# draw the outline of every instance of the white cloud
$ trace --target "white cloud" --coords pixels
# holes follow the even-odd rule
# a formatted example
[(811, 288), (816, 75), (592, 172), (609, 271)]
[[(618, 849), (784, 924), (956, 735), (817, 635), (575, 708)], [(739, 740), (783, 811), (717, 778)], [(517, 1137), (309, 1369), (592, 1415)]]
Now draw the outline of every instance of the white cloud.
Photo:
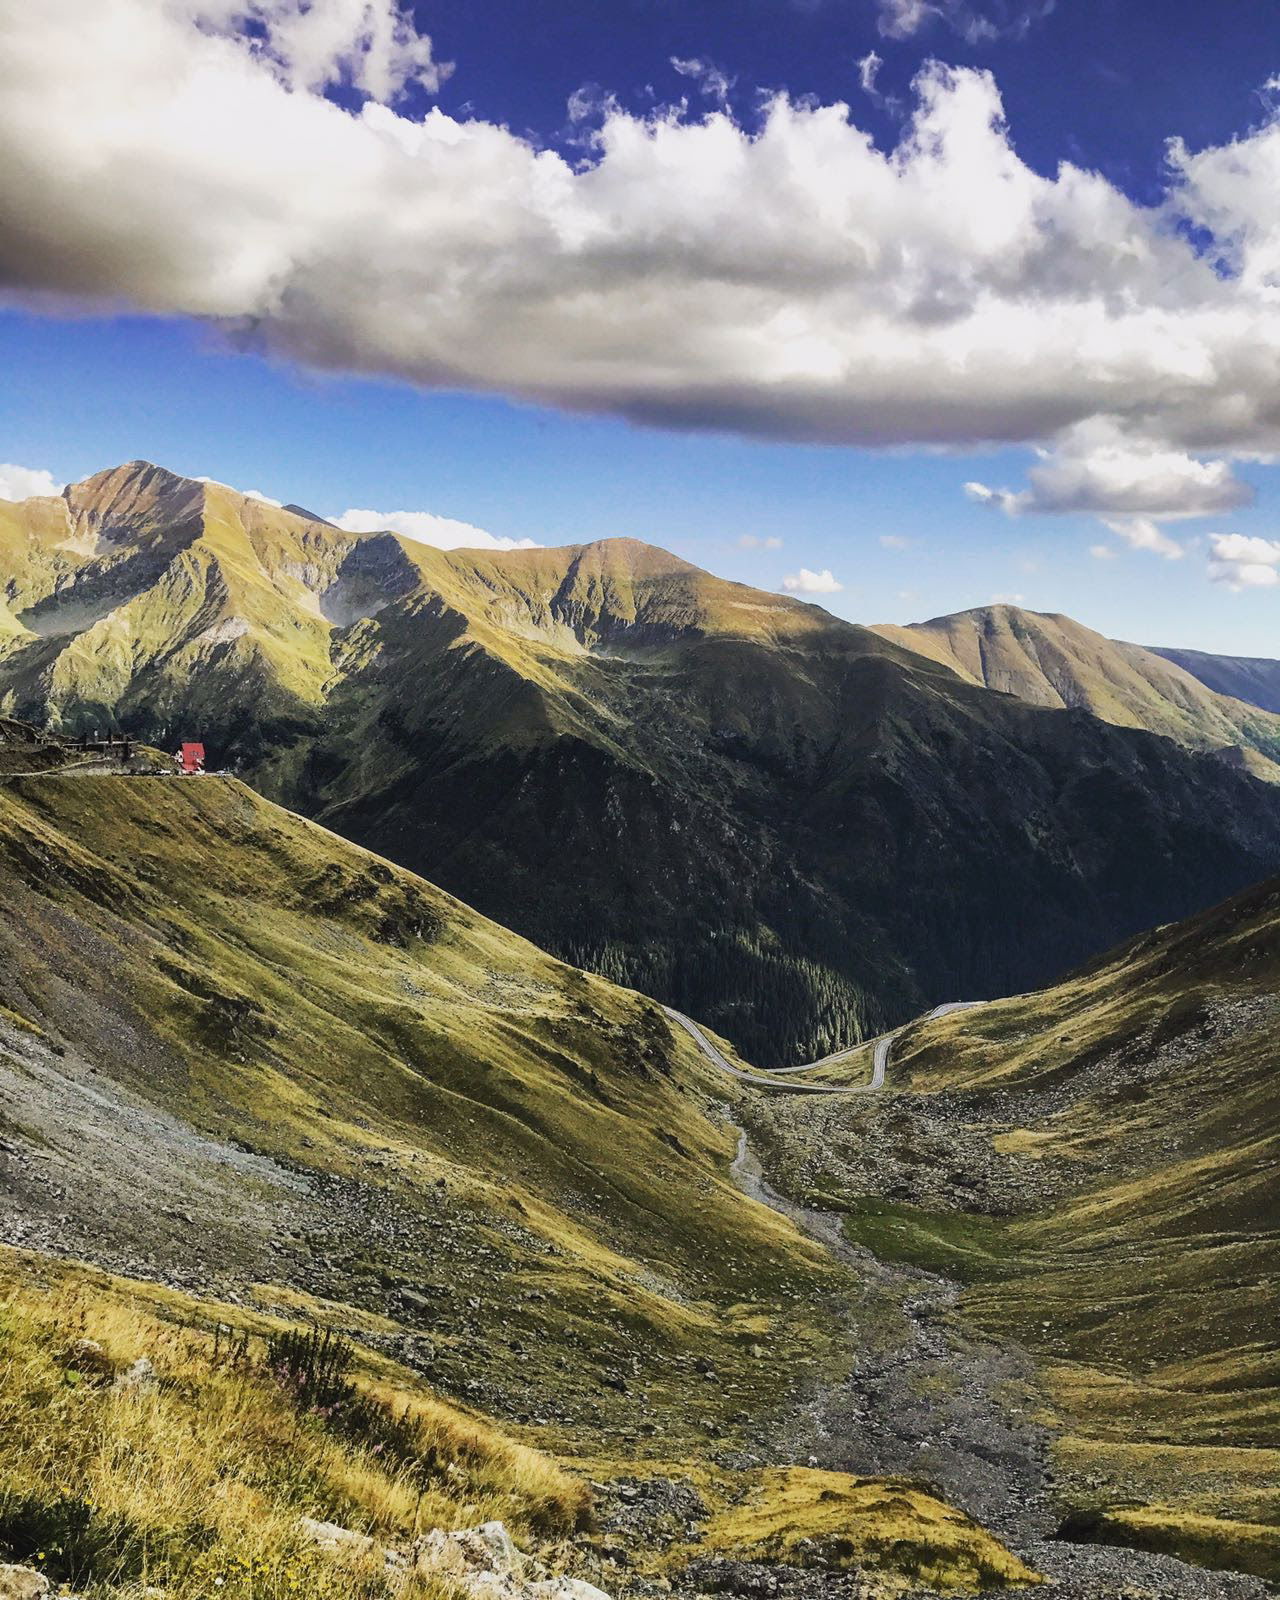
[(1211, 581), (1222, 583), (1235, 590), (1253, 587), (1280, 587), (1280, 541), (1235, 534), (1211, 534), (1210, 539), (1211, 555), (1208, 570)]
[[(1138, 206), (1101, 176), (1068, 164), (1045, 177), (1016, 155), (990, 74), (927, 64), (896, 149), (881, 151), (845, 107), (774, 97), (745, 126), (721, 109), (629, 115), (604, 97), (584, 155), (571, 161), (486, 121), (400, 114), (387, 103), (401, 86), (431, 83), (430, 48), (387, 0), (39, 0), (0, 0), (0, 278), (11, 302), (88, 304), (208, 318), (239, 341), (322, 368), (395, 376), (429, 387), (493, 392), (661, 425), (868, 445), (1054, 441), (1081, 422), (1100, 418), (1136, 447), (1210, 457), (1280, 449), (1280, 212), (1275, 203), (1280, 124), (1274, 119), (1224, 147), (1194, 152), (1174, 143), (1167, 192), (1158, 206)], [(352, 113), (314, 90), (340, 79), (375, 97)], [(1016, 30), (1024, 13), (1010, 5), (980, 12), (995, 28)], [(232, 32), (246, 16), (257, 21), (257, 43)]]
[(723, 108), (728, 104), (729, 93), (736, 81), (711, 63), (697, 58), (681, 58), (672, 56), (669, 62), (677, 73), (696, 82), (702, 94)]
[(196, 475), (195, 481), (231, 489), (233, 493), (241, 494), (244, 498), (254, 500), (277, 508), (281, 507), (283, 503), (255, 489), (241, 490), (206, 475)]
[(411, 12), (393, 0), (185, 0), (180, 9), (209, 33), (246, 40), (251, 51), (288, 89), (314, 91), (344, 82), (381, 102), (391, 100), (412, 82), (434, 93), (453, 68), (434, 60), (431, 39), (418, 31)]
[(442, 549), (465, 548), (498, 550), (539, 549), (537, 542), (527, 539), (515, 540), (505, 537), (497, 537), (482, 529), (465, 522), (418, 511), (397, 511), (387, 512), (353, 508), (331, 519), (337, 527), (350, 532), (376, 532), (388, 530), (420, 543)]
[(895, 551), (904, 551), (910, 549), (914, 541), (904, 536), (898, 535), (881, 535), (878, 541), (883, 548)]
[(939, 7), (927, 3), (927, 0), (880, 0), (879, 31), (884, 36), (899, 39), (911, 37), (940, 15)]
[(882, 35), (896, 39), (910, 38), (938, 23), (944, 24), (971, 45), (991, 42), (1004, 38), (1021, 38), (1055, 9), (1056, 0), (988, 0), (982, 5), (969, 4), (966, 0), (879, 0), (879, 30)]
[(873, 97), (878, 97), (877, 81), (878, 73), (883, 64), (883, 59), (873, 49), (857, 61), (860, 86), (863, 92)]
[(1112, 547), (1101, 544), (1090, 545), (1089, 553), (1094, 559), (1102, 561), (1110, 561), (1117, 558), (1117, 553)]
[(780, 537), (774, 536), (759, 536), (751, 534), (742, 534), (738, 540), (738, 547), (745, 550), (759, 550), (774, 551), (783, 548), (784, 541)]
[(1053, 450), (1040, 450), (1038, 462), (1027, 471), (1028, 488), (1017, 492), (972, 482), (963, 485), (967, 496), (1016, 516), (1023, 513), (1053, 514), (1091, 512), (1100, 515), (1152, 516), (1165, 520), (1210, 515), (1252, 504), (1254, 490), (1235, 476), (1230, 463), (1222, 459), (1203, 461), (1182, 450), (1163, 447), (1153, 441), (1128, 438), (1109, 421), (1093, 421), (1070, 430)]
[[(968, 481), (963, 487), (967, 497), (1010, 515), (1092, 513), (1133, 548), (1178, 560), (1185, 548), (1162, 530), (1160, 523), (1203, 517), (1253, 503), (1253, 489), (1236, 477), (1227, 459), (1202, 460), (1185, 451), (1161, 446), (1153, 441), (1127, 439), (1110, 421), (1098, 420), (1077, 425), (1052, 449), (1040, 449), (1037, 462), (1027, 472), (1027, 487), (1017, 492)], [(1094, 546), (1093, 554), (1104, 560), (1111, 552), (1107, 546)]]
[(1019, 508), (1017, 495), (1007, 490), (997, 490), (977, 481), (968, 481), (963, 484), (963, 491), (966, 496), (978, 503), (1002, 510), (1011, 515), (1017, 514)]
[(814, 594), (832, 594), (843, 591), (843, 584), (836, 579), (830, 569), (824, 569), (820, 572), (814, 572), (802, 566), (797, 573), (786, 575), (782, 581), (782, 588), (791, 593)]
[(1025, 604), (1026, 596), (1021, 593), (995, 593), (991, 597), (990, 603), (994, 605), (1009, 605), (1020, 606)]
[(1104, 525), (1133, 549), (1153, 553), (1171, 560), (1181, 559), (1185, 552), (1181, 544), (1171, 538), (1150, 518), (1134, 516), (1128, 517), (1102, 518)]
[(55, 480), (49, 471), (42, 469), (34, 469), (12, 464), (0, 464), (0, 500), (10, 502), (22, 501), (29, 498), (55, 496), (61, 492), (63, 484)]

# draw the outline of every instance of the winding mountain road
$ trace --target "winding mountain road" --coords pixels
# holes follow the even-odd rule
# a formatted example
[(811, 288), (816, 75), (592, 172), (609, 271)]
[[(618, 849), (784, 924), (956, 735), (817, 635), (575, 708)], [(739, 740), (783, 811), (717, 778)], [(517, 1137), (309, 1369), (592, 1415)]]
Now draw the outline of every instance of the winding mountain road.
[[(778, 1080), (833, 1064), (854, 1054), (865, 1047), (866, 1041), (811, 1062), (766, 1072), (747, 1070), (733, 1065), (693, 1019), (671, 1007), (663, 1006), (664, 1013), (690, 1035), (704, 1055), (718, 1068), (737, 1080), (759, 1086), (792, 1093), (861, 1094), (875, 1091), (883, 1087), (893, 1041), (910, 1023), (878, 1037), (874, 1044), (872, 1077), (867, 1084), (838, 1085)], [(934, 1008), (916, 1021), (922, 1021), (979, 1005), (985, 1002), (950, 1002)]]

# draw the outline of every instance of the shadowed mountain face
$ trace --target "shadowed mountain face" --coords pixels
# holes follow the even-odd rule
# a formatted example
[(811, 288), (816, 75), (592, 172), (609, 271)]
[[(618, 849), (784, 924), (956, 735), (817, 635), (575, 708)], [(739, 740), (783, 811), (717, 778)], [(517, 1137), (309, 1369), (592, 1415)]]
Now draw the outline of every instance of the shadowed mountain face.
[(1211, 682), (1185, 659), (1196, 653), (1158, 651), (1107, 639), (1067, 617), (998, 604), (906, 626), (880, 625), (874, 631), (951, 668), (961, 677), (1041, 706), (1082, 708), (1113, 724), (1156, 732), (1195, 749), (1214, 750), (1270, 781), (1280, 781), (1280, 714), (1280, 665), (1267, 663), (1276, 670), (1275, 706), (1228, 685), (1243, 682), (1246, 663), (1227, 663), (1224, 658), (1199, 658), (1222, 665), (1218, 682)]
[(0, 632), (0, 710), (81, 728), (111, 718), (150, 738), (203, 737), (215, 763), (234, 764), (263, 789), (429, 877), (556, 952), (709, 1020), (761, 1065), (820, 1054), (941, 1000), (1028, 988), (1140, 927), (1187, 913), (1280, 866), (1280, 793), (1216, 757), (1073, 710), (1049, 710), (991, 693), (873, 633), (791, 600), (723, 581), (636, 540), (507, 553), (435, 551), (385, 535), (349, 535), (321, 522), (136, 464), (71, 487), (62, 498), (0, 508), (9, 628)]
[(1177, 665), (1214, 691), (1280, 715), (1280, 661), (1264, 658), (1225, 656), (1189, 650), (1152, 646), (1151, 652)]

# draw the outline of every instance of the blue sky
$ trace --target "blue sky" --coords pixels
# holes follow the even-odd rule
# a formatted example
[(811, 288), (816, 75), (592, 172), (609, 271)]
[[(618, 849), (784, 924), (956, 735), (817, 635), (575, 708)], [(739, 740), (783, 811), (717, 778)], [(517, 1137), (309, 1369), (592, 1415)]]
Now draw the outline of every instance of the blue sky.
[[(593, 329), (588, 378), (568, 367), (545, 385), (518, 307), (510, 343), (454, 344), (461, 393), (438, 350), (399, 358), (396, 328), (332, 332), (333, 316), (248, 318), (223, 290), (240, 259), (206, 284), (181, 262), (171, 281), (152, 283), (155, 242), (89, 231), (90, 200), (49, 171), (50, 222), (30, 222), (37, 245), (59, 224), (59, 252), (19, 276), (0, 321), (6, 375), (0, 390), (0, 458), (68, 480), (137, 455), (336, 515), (351, 507), (424, 511), (468, 521), (499, 537), (560, 544), (622, 533), (660, 543), (713, 570), (773, 589), (798, 572), (832, 573), (842, 588), (813, 598), (853, 620), (911, 620), (1004, 598), (1070, 615), (1115, 636), (1245, 654), (1280, 655), (1280, 587), (1268, 577), (1280, 496), (1264, 405), (1241, 427), (1226, 380), (1203, 408), (1228, 420), (1200, 426), (1192, 405), (1149, 419), (1164, 397), (1129, 405), (1117, 434), (1091, 401), (1052, 419), (1053, 383), (1027, 395), (1051, 422), (1025, 428), (993, 369), (977, 371), (973, 407), (985, 419), (966, 429), (963, 391), (935, 412), (927, 375), (889, 393), (882, 441), (874, 405), (846, 390), (805, 391), (802, 426), (772, 390), (760, 402), (735, 350), (731, 385), (719, 369), (697, 406), (684, 404), (717, 346), (682, 324), (679, 376), (652, 389), (629, 346), (624, 384), (600, 388), (600, 329)], [(1107, 192), (1143, 209), (1167, 193), (1166, 139), (1179, 134), (1193, 153), (1258, 133), (1269, 118), (1267, 80), (1280, 66), (1280, 14), (1270, 2), (1238, 0), (1227, 27), (1203, 5), (1062, 0), (1053, 8), (947, 0), (912, 20), (899, 0), (626, 0), (616, 5), (443, 0), (416, 7), (413, 22), (452, 72), (430, 87), (409, 77), (385, 100), (407, 124), (437, 107), (456, 121), (500, 125), (582, 167), (601, 161), (587, 140), (614, 113), (625, 134), (685, 97), (684, 123), (719, 115), (751, 140), (761, 128), (761, 90), (785, 91), (792, 103), (849, 103), (856, 125), (884, 152), (901, 140), (917, 97), (912, 81), (928, 59), (992, 74), (1007, 114), (1007, 143), (1028, 172), (1052, 181), (1063, 159), (1106, 180)], [(1120, 460), (1172, 485), (1106, 504), (1101, 466)], [(1045, 293), (1046, 359), (1064, 361), (1063, 390), (1093, 381), (1052, 345), (1053, 291), (1044, 268), (1009, 304)], [(357, 112), (370, 95), (347, 80), (307, 86), (280, 65), (294, 100), (308, 94)], [(960, 154), (954, 196), (981, 234), (989, 192)], [(608, 205), (652, 202), (651, 174), (634, 175), (623, 150)], [(1208, 169), (1201, 213), (1213, 224), (1238, 198)], [(684, 249), (683, 212), (672, 210), (656, 273)], [(245, 0), (265, 10), (266, 22), (238, 21), (241, 34), (267, 36), (284, 0)], [(421, 297), (398, 302), (380, 279), (376, 298), (415, 325)], [(966, 482), (1012, 492), (1007, 511), (965, 495)], [(1080, 226), (1086, 244), (1112, 224), (1091, 211)], [(569, 322), (550, 345), (549, 368), (576, 335)], [(678, 180), (693, 186), (710, 170), (698, 154)], [(359, 312), (359, 259), (341, 301)], [(1037, 445), (1056, 479), (1034, 487)], [(97, 262), (137, 249), (105, 278)], [(1167, 325), (1204, 307), (1178, 300)]]

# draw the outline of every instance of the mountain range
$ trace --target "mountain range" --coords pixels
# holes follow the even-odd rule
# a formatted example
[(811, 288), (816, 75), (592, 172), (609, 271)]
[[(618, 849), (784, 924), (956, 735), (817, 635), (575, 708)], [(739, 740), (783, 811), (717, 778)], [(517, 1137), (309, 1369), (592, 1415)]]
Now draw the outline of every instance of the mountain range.
[(1280, 662), (1264, 658), (1215, 655), (1197, 651), (1164, 647), (1152, 647), (1153, 653), (1162, 656), (1179, 666), (1216, 692), (1255, 705), (1272, 712), (1280, 713)]
[(880, 1259), (930, 1270), (962, 1285), (958, 1307), (971, 1324), (1031, 1352), (1048, 1390), (1044, 1414), (1054, 1427), (1055, 1493), (1073, 1504), (1063, 1535), (1182, 1554), (1192, 1560), (1280, 1577), (1280, 1281), (1277, 1277), (1280, 1117), (1275, 1065), (1280, 1026), (1280, 879), (1271, 879), (1190, 920), (1149, 931), (1047, 989), (922, 1021), (898, 1037), (883, 1099), (802, 1098), (762, 1108), (750, 1132), (771, 1154), (770, 1180), (792, 1199), (840, 1218), (846, 1240)]
[(797, 601), (716, 578), (661, 550), (629, 539), (515, 552), (438, 551), (389, 534), (349, 534), (297, 507), (282, 508), (140, 462), (72, 484), (61, 496), (0, 507), (0, 710), (74, 732), (115, 726), (162, 744), (193, 736), (262, 791), (436, 882), (554, 953), (704, 1017), (763, 1065), (820, 1055), (955, 995), (983, 998), (1036, 985), (1139, 928), (1191, 912), (1280, 867), (1280, 789), (1268, 782), (1280, 717), (1213, 693), (1176, 667), (1063, 622), (1008, 613), (909, 630), (867, 630)]

